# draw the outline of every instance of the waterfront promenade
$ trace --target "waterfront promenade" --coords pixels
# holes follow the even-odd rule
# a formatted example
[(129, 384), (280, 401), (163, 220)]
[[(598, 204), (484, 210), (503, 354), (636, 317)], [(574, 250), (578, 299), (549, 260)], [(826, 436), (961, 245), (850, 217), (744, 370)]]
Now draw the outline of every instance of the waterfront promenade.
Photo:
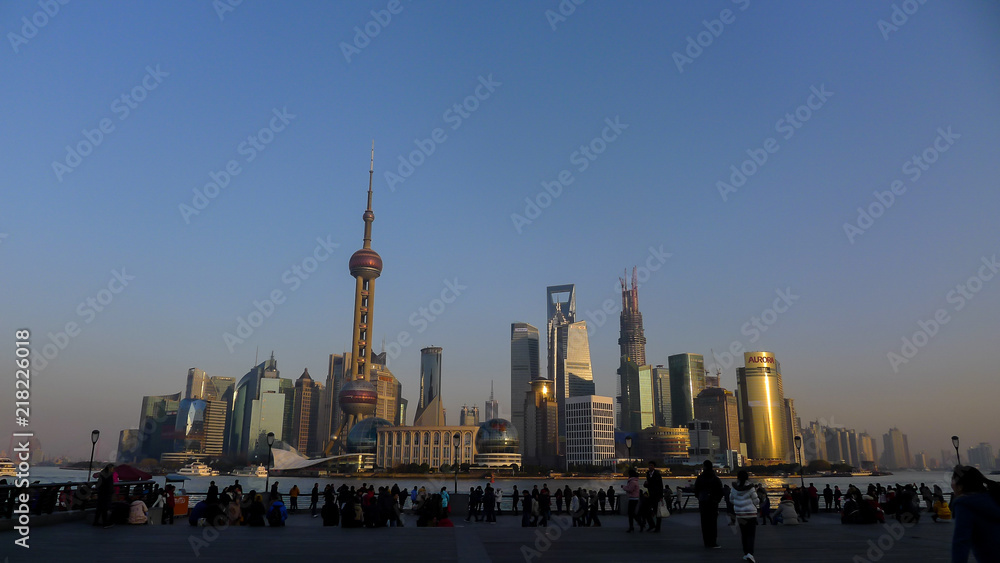
[[(289, 517), (286, 528), (251, 528), (238, 526), (219, 530), (190, 527), (184, 519), (171, 526), (116, 526), (105, 530), (82, 520), (34, 528), (30, 537), (30, 551), (12, 545), (16, 533), (0, 532), (0, 556), (9, 556), (9, 563), (44, 561), (243, 562), (293, 559), (302, 562), (331, 559), (353, 561), (417, 561), (458, 562), (589, 561), (612, 562), (664, 560), (682, 562), (741, 562), (740, 539), (735, 527), (726, 526), (727, 517), (719, 517), (719, 550), (702, 548), (698, 512), (686, 512), (664, 520), (662, 534), (625, 534), (627, 523), (624, 516), (603, 517), (604, 527), (565, 528), (554, 518), (546, 536), (546, 528), (521, 528), (520, 517), (503, 514), (496, 524), (470, 523), (456, 517), (455, 528), (414, 528), (415, 519), (408, 516), (407, 528), (349, 529), (321, 526), (321, 520), (301, 511)], [(756, 557), (761, 562), (949, 561), (952, 524), (936, 524), (926, 517), (913, 526), (888, 529), (883, 525), (855, 526), (840, 525), (837, 514), (816, 514), (809, 522), (796, 527), (758, 526)]]

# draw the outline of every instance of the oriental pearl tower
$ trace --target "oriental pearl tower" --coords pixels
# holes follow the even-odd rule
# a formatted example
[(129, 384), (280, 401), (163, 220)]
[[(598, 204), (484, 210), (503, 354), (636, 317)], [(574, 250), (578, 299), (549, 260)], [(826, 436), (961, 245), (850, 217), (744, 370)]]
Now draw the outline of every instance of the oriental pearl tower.
[(348, 379), (338, 396), (340, 407), (346, 416), (337, 434), (339, 444), (343, 447), (346, 443), (346, 437), (353, 426), (361, 420), (375, 415), (377, 400), (377, 388), (370, 380), (371, 340), (373, 319), (375, 280), (380, 276), (382, 269), (382, 260), (378, 253), (371, 249), (371, 234), (374, 215), (372, 208), (372, 188), (374, 153), (373, 141), (368, 193), (367, 207), (362, 217), (365, 225), (364, 230), (363, 247), (352, 255), (349, 262), (350, 275), (356, 279), (354, 319), (350, 370), (347, 374)]

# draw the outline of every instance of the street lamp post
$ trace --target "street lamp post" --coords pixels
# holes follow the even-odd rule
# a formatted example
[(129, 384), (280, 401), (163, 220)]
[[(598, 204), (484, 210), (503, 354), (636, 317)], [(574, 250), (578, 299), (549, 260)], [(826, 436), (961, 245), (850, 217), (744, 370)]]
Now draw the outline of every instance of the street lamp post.
[(454, 455), (453, 460), (455, 468), (454, 479), (454, 494), (458, 495), (457, 494), (457, 479), (459, 471), (460, 466), (459, 461), (459, 451), (461, 435), (458, 433), (453, 434)]
[(89, 465), (88, 466), (88, 476), (87, 481), (89, 482), (91, 478), (92, 474), (92, 467), (95, 449), (100, 435), (100, 431), (96, 429), (92, 431), (91, 440), (92, 438), (92, 448)]
[(802, 454), (801, 450), (802, 444), (802, 437), (799, 435), (795, 435), (794, 440), (795, 446), (798, 451), (799, 460), (800, 468), (800, 480), (802, 488), (804, 489), (804, 482), (803, 471), (804, 467)]
[(633, 440), (631, 435), (625, 437), (625, 443), (628, 453), (628, 465), (631, 470), (632, 464), (631, 449)]
[(958, 465), (961, 465), (961, 462), (959, 450), (959, 437), (957, 436), (952, 436), (951, 438), (953, 446), (955, 449), (958, 462)]
[(269, 432), (266, 437), (268, 448), (267, 471), (265, 489), (265, 491), (269, 492), (269, 475), (271, 463), (271, 452), (275, 437), (274, 432)]

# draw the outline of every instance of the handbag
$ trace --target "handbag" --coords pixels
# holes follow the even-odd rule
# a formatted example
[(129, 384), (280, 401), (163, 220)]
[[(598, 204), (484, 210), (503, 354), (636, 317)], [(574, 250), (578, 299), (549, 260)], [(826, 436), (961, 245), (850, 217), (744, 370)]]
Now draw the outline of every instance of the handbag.
[(667, 506), (665, 499), (661, 499), (658, 503), (657, 510), (657, 517), (662, 518), (670, 518), (670, 513), (669, 509)]

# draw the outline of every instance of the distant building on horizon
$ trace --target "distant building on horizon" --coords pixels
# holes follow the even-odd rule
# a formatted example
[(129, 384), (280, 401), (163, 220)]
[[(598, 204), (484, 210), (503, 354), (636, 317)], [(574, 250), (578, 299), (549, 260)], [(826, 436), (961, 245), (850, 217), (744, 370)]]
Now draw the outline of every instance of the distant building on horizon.
[(637, 268), (633, 267), (631, 288), (628, 287), (625, 278), (620, 278), (621, 290), (622, 310), (620, 314), (620, 334), (619, 338), (620, 356), (627, 358), (631, 361), (640, 366), (646, 365), (646, 355), (645, 350), (646, 340), (644, 333), (642, 315), (638, 308)]
[(494, 395), (493, 382), (491, 379), (491, 389), (490, 398), (485, 403), (484, 413), (486, 421), (494, 419), (500, 418), (499, 407), (498, 401), (496, 401)]
[(442, 348), (430, 346), (421, 349), (420, 372), (420, 395), (414, 420), (414, 426), (445, 426), (445, 417), (441, 394)]
[(617, 426), (621, 431), (629, 433), (639, 432), (645, 428), (655, 425), (654, 409), (653, 374), (653, 367), (644, 365), (640, 366), (623, 356), (618, 370), (621, 393), (619, 399), (620, 406)]
[(530, 389), (530, 382), (540, 377), (539, 356), (539, 333), (537, 328), (527, 323), (516, 322), (511, 324), (510, 396), (511, 400), (511, 421), (521, 437), (520, 446), (524, 454), (525, 435), (526, 429), (524, 396)]
[(551, 286), (547, 288), (548, 309), (551, 313), (548, 322), (548, 368), (549, 378), (553, 383), (558, 412), (558, 455), (562, 456), (565, 452), (565, 402), (569, 397), (596, 395), (593, 377), (586, 321), (576, 321), (575, 297), (575, 286), (571, 284), (561, 286)]
[[(784, 414), (786, 427), (785, 432), (787, 438), (786, 449), (788, 453), (787, 460), (792, 463), (797, 463), (797, 459), (798, 453), (794, 446), (794, 436), (803, 436), (799, 427), (798, 418), (794, 406), (794, 399), (785, 397), (783, 401)], [(847, 452), (845, 459), (850, 459), (851, 453), (850, 443), (848, 441), (847, 446)], [(802, 457), (805, 458), (805, 452), (803, 448)], [(856, 444), (853, 450), (856, 456)]]
[(533, 380), (530, 384), (529, 389), (525, 394), (524, 404), (525, 430), (521, 438), (523, 446), (522, 457), (524, 464), (551, 468), (558, 468), (558, 406), (554, 393), (553, 382), (545, 378), (540, 377)]
[(319, 436), (319, 411), (323, 392), (322, 385), (312, 379), (307, 368), (294, 383), (293, 402), (293, 423), (291, 435), (288, 443), (300, 453), (307, 456), (317, 453), (321, 450), (325, 436)]
[(785, 420), (785, 406), (780, 366), (773, 353), (764, 351), (744, 352), (745, 367), (737, 368), (737, 377), (739, 398), (738, 403), (740, 414), (742, 438), (747, 445), (747, 456), (752, 459), (753, 464), (772, 465), (785, 463), (790, 455), (790, 439), (787, 434), (788, 425)]
[(670, 377), (669, 368), (662, 365), (658, 365), (651, 368), (651, 374), (653, 393), (653, 399), (654, 425), (659, 426), (668, 427), (672, 425), (673, 420), (670, 385)]
[(670, 402), (672, 419), (669, 426), (676, 427), (686, 427), (687, 422), (694, 418), (694, 399), (705, 387), (704, 357), (700, 354), (686, 353), (668, 356), (668, 363), (670, 386)]
[(143, 396), (138, 428), (139, 438), (137, 445), (139, 450), (138, 460), (149, 458), (160, 460), (163, 454), (173, 452), (176, 421), (182, 393), (179, 392), (171, 395)]
[(882, 464), (889, 469), (906, 469), (911, 467), (912, 459), (909, 452), (907, 436), (901, 432), (898, 428), (890, 428), (888, 432), (883, 435), (883, 440), (884, 450), (882, 458)]
[[(266, 434), (273, 432), (276, 440), (287, 441), (290, 437), (282, 432), (286, 425), (286, 399), (273, 351), (271, 357), (253, 368), (241, 378), (236, 388), (229, 445), (230, 449), (229, 454), (252, 461), (267, 456)], [(289, 421), (292, 413), (287, 413)], [(293, 382), (285, 380), (289, 385)]]
[(615, 466), (615, 438), (614, 401), (611, 397), (593, 396), (570, 397), (566, 402), (567, 424), (566, 466), (567, 470), (573, 465)]
[(373, 354), (370, 375), (372, 383), (376, 384), (377, 398), (375, 417), (384, 419), (398, 426), (404, 424), (401, 418), (400, 403), (402, 399), (402, 384), (395, 376), (387, 366), (386, 352)]
[(737, 400), (732, 392), (720, 387), (709, 387), (698, 394), (694, 401), (694, 419), (710, 421), (713, 434), (719, 438), (719, 449), (724, 450), (740, 451), (739, 421)]
[(996, 458), (991, 444), (986, 442), (981, 442), (976, 446), (967, 449), (968, 464), (977, 467), (986, 474), (996, 469)]
[(463, 405), (460, 411), (459, 420), (459, 426), (479, 426), (480, 422), (480, 415), (478, 406), (472, 405), (474, 406)]

